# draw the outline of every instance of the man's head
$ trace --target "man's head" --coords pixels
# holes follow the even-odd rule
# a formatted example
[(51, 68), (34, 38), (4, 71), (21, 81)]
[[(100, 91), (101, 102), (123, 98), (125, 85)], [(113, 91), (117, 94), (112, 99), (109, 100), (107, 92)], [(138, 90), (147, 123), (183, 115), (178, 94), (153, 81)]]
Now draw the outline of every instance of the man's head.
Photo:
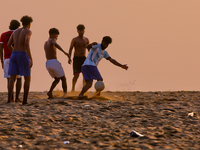
[(57, 38), (59, 34), (59, 30), (55, 28), (51, 28), (49, 31), (49, 36), (52, 38), (58, 39)]
[(26, 15), (27, 16), (23, 16), (20, 21), (21, 21), (23, 26), (29, 26), (30, 29), (30, 27), (31, 22), (33, 22), (33, 21), (32, 17), (30, 17)]
[(83, 24), (79, 24), (77, 27), (77, 31), (79, 35), (79, 36), (83, 36), (85, 31), (85, 26)]
[(103, 50), (107, 48), (109, 44), (113, 43), (112, 42), (112, 38), (109, 36), (104, 36), (101, 43), (101, 47)]
[(17, 30), (15, 29), (19, 28), (20, 24), (19, 21), (15, 20), (11, 20), (9, 28), (11, 30)]

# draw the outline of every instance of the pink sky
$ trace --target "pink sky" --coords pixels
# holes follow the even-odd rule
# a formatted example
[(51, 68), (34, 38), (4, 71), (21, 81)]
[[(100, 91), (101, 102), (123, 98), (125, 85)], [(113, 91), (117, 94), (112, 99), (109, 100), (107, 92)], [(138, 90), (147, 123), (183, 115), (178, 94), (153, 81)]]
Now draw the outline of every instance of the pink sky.
[[(16, 19), (20, 20), (23, 15), (29, 15), (33, 17), (33, 22), (31, 28), (33, 33), (31, 39), (31, 50), (34, 61), (34, 65), (32, 71), (31, 91), (44, 91), (48, 90), (53, 80), (48, 73), (45, 67), (46, 61), (43, 48), (44, 43), (48, 38), (48, 30), (53, 27), (60, 29), (60, 34), (57, 42), (62, 46), (64, 50), (68, 52), (70, 42), (73, 37), (77, 36), (76, 27), (79, 24), (84, 24), (86, 27), (85, 36), (89, 38), (90, 42), (96, 41), (100, 43), (103, 36), (108, 35), (113, 38), (113, 43), (107, 49), (110, 56), (123, 64), (128, 64), (129, 68), (127, 71), (113, 65), (108, 61), (102, 60), (98, 67), (103, 77), (106, 86), (105, 90), (116, 91), (141, 91), (200, 90), (200, 58), (199, 60), (200, 52), (200, 8), (200, 0), (187, 1), (189, 0), (169, 0), (165, 1), (157, 0), (117, 0), (103, 0), (99, 1), (91, 0), (61, 0), (57, 1), (49, 0), (36, 1), (18, 0), (1, 1), (1, 11), (0, 16), (1, 20), (0, 29), (0, 33), (8, 30), (9, 23), (11, 19)], [(62, 63), (67, 79), (69, 92), (71, 90), (72, 66), (67, 63), (68, 59), (58, 50), (58, 60)], [(7, 86), (6, 79), (3, 78), (3, 70), (0, 68), (0, 92), (7, 91), (6, 86)], [(82, 78), (80, 78), (77, 85), (79, 91), (81, 88)], [(61, 83), (56, 89), (61, 90)]]

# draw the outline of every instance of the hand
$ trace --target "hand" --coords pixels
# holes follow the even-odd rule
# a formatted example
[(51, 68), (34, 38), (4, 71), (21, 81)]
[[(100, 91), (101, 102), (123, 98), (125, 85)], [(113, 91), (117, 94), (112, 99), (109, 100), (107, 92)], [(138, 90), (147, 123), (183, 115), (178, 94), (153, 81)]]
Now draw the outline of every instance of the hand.
[(127, 64), (123, 65), (121, 67), (126, 70), (128, 69), (128, 68)]
[(70, 63), (72, 62), (70, 58), (68, 61), (68, 64), (72, 64)]
[(34, 61), (30, 60), (29, 68), (32, 68), (33, 64), (33, 62)]

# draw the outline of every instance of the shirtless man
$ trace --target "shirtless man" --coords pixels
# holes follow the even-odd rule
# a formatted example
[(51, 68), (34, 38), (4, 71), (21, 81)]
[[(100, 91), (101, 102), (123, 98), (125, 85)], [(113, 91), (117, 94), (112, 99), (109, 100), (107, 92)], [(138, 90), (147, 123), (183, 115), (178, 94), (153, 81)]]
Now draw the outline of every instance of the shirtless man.
[(57, 48), (61, 51), (67, 56), (68, 56), (69, 60), (70, 60), (69, 54), (64, 51), (59, 44), (58, 45), (56, 41), (57, 39), (59, 34), (59, 30), (55, 28), (51, 28), (49, 31), (49, 39), (45, 42), (44, 47), (45, 52), (47, 61), (46, 62), (46, 67), (48, 71), (52, 78), (54, 78), (54, 81), (53, 81), (49, 91), (47, 93), (49, 99), (53, 98), (52, 92), (53, 90), (59, 82), (60, 80), (62, 81), (62, 85), (64, 96), (64, 98), (67, 94), (67, 84), (65, 74), (60, 62), (57, 60), (57, 56), (56, 49)]
[[(32, 33), (30, 29), (31, 24), (33, 20), (32, 19), (31, 17), (27, 16), (23, 16), (20, 21), (22, 22), (23, 27), (18, 29), (14, 31), (10, 38), (8, 42), (8, 47), (12, 52), (10, 60), (9, 68), (8, 73), (10, 76), (9, 88), (8, 93), (8, 103), (10, 103), (13, 92), (13, 88), (17, 75), (24, 76), (24, 86), (23, 105), (26, 104), (27, 104), (28, 92), (29, 94), (30, 81), (31, 77), (30, 70), (33, 64), (32, 58), (30, 50), (30, 38)], [(12, 44), (14, 44), (14, 48), (13, 49)]]
[[(10, 30), (5, 32), (1, 34), (0, 41), (0, 57), (2, 65), (2, 69), (4, 70), (4, 78), (7, 78), (7, 88), (9, 91), (9, 84), (10, 76), (8, 74), (9, 63), (11, 54), (11, 51), (8, 49), (7, 44), (9, 39), (11, 35), (14, 31), (15, 30), (18, 28), (19, 28), (20, 24), (17, 20), (11, 20), (9, 28)], [(17, 76), (16, 87), (16, 94), (15, 101), (12, 94), (12, 97), (11, 102), (20, 102), (19, 96), (21, 88), (21, 76)]]
[[(75, 85), (78, 79), (79, 75), (82, 71), (81, 72), (81, 67), (84, 62), (86, 58), (86, 47), (89, 43), (89, 42), (88, 38), (84, 37), (85, 28), (84, 25), (80, 24), (77, 27), (78, 36), (72, 39), (69, 50), (69, 54), (70, 58), (68, 62), (70, 65), (71, 63), (71, 56), (73, 47), (75, 49), (74, 53), (73, 64), (73, 72), (74, 76), (72, 80), (72, 90), (70, 91), (74, 92), (75, 90)], [(83, 77), (83, 85), (85, 85), (85, 81)]]

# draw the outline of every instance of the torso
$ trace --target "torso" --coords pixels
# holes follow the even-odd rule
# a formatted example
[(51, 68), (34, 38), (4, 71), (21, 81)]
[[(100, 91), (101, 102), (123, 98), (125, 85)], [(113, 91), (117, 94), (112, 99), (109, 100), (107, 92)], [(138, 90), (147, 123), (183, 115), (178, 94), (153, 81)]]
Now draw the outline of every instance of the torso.
[(29, 29), (23, 28), (21, 28), (14, 31), (16, 32), (13, 32), (13, 35), (14, 47), (13, 51), (22, 51), (26, 52), (26, 47), (28, 43), (25, 43), (25, 39), (27, 35), (28, 37), (28, 33), (29, 35), (31, 31)]
[(110, 57), (107, 51), (106, 50), (102, 50), (101, 48), (101, 44), (96, 44), (98, 45), (93, 46), (90, 50), (88, 55), (83, 65), (88, 65), (97, 66), (100, 61), (102, 58), (106, 58)]
[(73, 39), (74, 41), (74, 47), (75, 51), (74, 52), (74, 56), (79, 57), (84, 57), (86, 54), (86, 47), (88, 43), (89, 45), (89, 41), (86, 37), (80, 38), (82, 37), (77, 37)]
[(46, 56), (47, 61), (48, 60), (53, 59), (57, 59), (56, 48), (53, 44), (52, 41), (51, 37), (50, 39), (49, 37), (48, 41), (45, 42), (44, 47), (45, 52)]

